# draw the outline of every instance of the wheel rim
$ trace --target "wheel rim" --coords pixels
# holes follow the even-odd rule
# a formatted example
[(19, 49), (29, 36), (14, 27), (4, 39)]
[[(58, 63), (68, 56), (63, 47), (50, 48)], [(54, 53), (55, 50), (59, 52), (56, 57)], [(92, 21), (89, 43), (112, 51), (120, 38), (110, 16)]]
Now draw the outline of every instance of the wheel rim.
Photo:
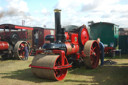
[(99, 52), (98, 44), (95, 42), (94, 42), (91, 47), (90, 52), (90, 56), (92, 67), (92, 68), (96, 68), (98, 64), (99, 60), (99, 54), (98, 50)]
[(82, 27), (79, 32), (79, 41), (81, 44), (82, 45), (86, 44), (84, 43), (87, 42), (89, 39), (89, 35), (87, 29), (84, 27)]
[(86, 42), (84, 48), (84, 55), (85, 53), (86, 57), (84, 57), (84, 63), (88, 66), (86, 67), (92, 68), (96, 68), (98, 66), (99, 62), (100, 51), (99, 47), (98, 42), (93, 40), (90, 40)]
[(25, 52), (24, 47), (26, 43), (29, 51), (29, 48), (30, 50), (29, 45), (27, 42), (23, 41), (20, 41), (16, 43), (14, 50), (14, 54), (17, 59), (19, 59), (23, 60), (25, 56)]
[[(54, 70), (54, 75), (57, 81), (58, 80), (63, 80), (65, 77), (67, 73), (67, 69), (56, 69), (58, 70)], [(55, 63), (55, 66), (61, 66), (61, 57), (59, 56)], [(65, 57), (64, 61), (65, 59), (65, 64), (67, 64), (67, 59)]]

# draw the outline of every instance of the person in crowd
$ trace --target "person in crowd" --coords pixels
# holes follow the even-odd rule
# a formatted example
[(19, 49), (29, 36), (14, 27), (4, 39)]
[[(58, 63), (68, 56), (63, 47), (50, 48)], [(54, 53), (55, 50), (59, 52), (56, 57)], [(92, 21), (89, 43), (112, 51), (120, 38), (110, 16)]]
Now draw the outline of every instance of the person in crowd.
[(35, 36), (35, 45), (38, 46), (38, 39), (39, 35), (38, 37), (38, 31), (37, 31), (34, 36)]
[(29, 50), (27, 45), (26, 43), (24, 47), (25, 55), (25, 60), (28, 60), (29, 52)]
[(101, 38), (97, 38), (97, 42), (99, 43), (100, 50), (100, 54), (101, 64), (99, 65), (103, 66), (104, 64), (104, 46), (100, 39)]

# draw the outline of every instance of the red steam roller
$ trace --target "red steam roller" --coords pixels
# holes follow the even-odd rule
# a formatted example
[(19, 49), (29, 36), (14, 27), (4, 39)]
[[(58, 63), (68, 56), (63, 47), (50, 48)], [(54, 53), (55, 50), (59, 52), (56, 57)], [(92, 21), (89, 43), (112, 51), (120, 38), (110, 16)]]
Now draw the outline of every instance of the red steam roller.
[(39, 77), (44, 78), (55, 80), (63, 80), (65, 77), (67, 73), (67, 69), (71, 67), (76, 66), (82, 65), (92, 69), (97, 67), (98, 66), (100, 53), (98, 42), (95, 40), (89, 40), (89, 34), (85, 25), (83, 25), (79, 27), (72, 25), (66, 26), (63, 28), (61, 28), (60, 17), (60, 11), (62, 10), (56, 9), (55, 10), (55, 38), (51, 35), (47, 35), (45, 38), (45, 40), (50, 42), (51, 43), (46, 43), (43, 45), (43, 49), (42, 53), (35, 56), (30, 66), (33, 73), (34, 74)]

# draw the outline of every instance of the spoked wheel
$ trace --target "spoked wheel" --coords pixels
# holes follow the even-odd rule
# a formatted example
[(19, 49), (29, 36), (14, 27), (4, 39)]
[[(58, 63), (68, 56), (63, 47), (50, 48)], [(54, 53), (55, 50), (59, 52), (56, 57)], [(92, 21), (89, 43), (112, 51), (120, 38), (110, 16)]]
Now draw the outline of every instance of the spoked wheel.
[[(54, 70), (55, 74), (57, 80), (61, 80), (65, 78), (63, 77), (65, 77), (67, 73), (67, 69), (56, 69), (58, 70)], [(61, 66), (61, 60), (60, 55), (59, 57), (55, 63), (55, 66)], [(65, 57), (65, 62), (68, 62), (67, 61), (67, 59)], [(64, 63), (66, 64), (68, 63), (66, 63)]]
[[(65, 77), (67, 73), (67, 69), (50, 69), (48, 68), (53, 68), (57, 66), (61, 66), (60, 57), (59, 55), (50, 55), (40, 54), (36, 56), (35, 56), (33, 60), (31, 65), (34, 66), (46, 67), (49, 69), (44, 68), (46, 69), (40, 68), (33, 68), (32, 66), (32, 70), (33, 74), (34, 74), (39, 77), (48, 79), (57, 80), (63, 80)], [(67, 59), (64, 60), (67, 62)]]
[(24, 47), (26, 43), (28, 47), (28, 51), (30, 48), (29, 44), (25, 41), (18, 41), (15, 46), (14, 49), (14, 57), (17, 59), (23, 60), (25, 55), (25, 52)]
[(100, 51), (99, 46), (97, 42), (98, 41), (93, 40), (89, 40), (85, 43), (84, 48), (84, 53), (86, 56), (87, 57), (83, 57), (84, 61), (84, 62), (88, 68), (96, 68), (98, 66), (99, 62)]

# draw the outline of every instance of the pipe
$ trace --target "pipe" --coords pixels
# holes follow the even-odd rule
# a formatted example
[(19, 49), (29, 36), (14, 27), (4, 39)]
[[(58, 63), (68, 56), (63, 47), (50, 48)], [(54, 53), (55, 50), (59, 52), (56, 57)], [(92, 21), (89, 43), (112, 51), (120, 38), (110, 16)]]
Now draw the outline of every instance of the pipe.
[(61, 29), (61, 25), (60, 14), (61, 10), (57, 9), (54, 10), (55, 14), (55, 31), (56, 43), (58, 43), (62, 42), (61, 36), (62, 38)]

